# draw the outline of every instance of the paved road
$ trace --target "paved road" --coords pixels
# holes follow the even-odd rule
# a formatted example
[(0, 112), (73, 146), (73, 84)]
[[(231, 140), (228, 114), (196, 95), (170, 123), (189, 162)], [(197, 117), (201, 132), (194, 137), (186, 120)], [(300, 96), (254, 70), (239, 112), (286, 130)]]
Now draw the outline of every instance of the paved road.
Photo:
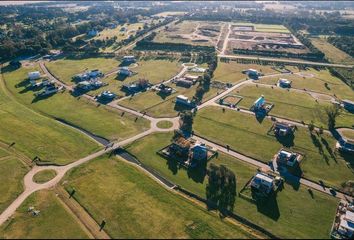
[(314, 66), (332, 67), (345, 68), (349, 68), (353, 69), (354, 66), (352, 65), (338, 64), (328, 63), (316, 62), (300, 60), (281, 59), (277, 58), (263, 57), (251, 56), (233, 55), (219, 54), (218, 56), (220, 57), (232, 59), (243, 59), (260, 60), (271, 61), (285, 63), (293, 63), (309, 65)]

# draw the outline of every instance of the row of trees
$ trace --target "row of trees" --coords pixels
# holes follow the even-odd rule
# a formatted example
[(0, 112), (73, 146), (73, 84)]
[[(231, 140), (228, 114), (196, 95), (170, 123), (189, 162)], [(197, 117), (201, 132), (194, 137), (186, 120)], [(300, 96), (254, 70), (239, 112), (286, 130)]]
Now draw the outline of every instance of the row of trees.
[(327, 41), (335, 46), (348, 54), (353, 57), (354, 57), (354, 37), (346, 36), (331, 36), (327, 38)]

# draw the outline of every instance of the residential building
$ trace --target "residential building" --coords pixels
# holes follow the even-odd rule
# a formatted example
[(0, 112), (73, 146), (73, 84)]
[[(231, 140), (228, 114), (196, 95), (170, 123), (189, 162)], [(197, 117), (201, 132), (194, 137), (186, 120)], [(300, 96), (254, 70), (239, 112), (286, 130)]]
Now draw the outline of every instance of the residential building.
[(208, 157), (208, 150), (207, 146), (203, 143), (197, 143), (191, 148), (192, 156), (192, 160), (198, 161), (198, 162), (202, 161), (206, 161)]
[(350, 140), (346, 139), (342, 137), (336, 144), (336, 148), (340, 150), (341, 151), (351, 153), (353, 154), (354, 152), (354, 142)]
[(296, 166), (298, 163), (298, 162), (300, 155), (296, 153), (292, 152), (282, 149), (282, 151), (281, 149), (277, 155), (276, 160), (279, 166), (280, 165), (292, 167)]
[(128, 70), (130, 69), (126, 67), (122, 67), (118, 70), (118, 74), (124, 76), (130, 76), (132, 75), (132, 71), (130, 70)]
[(265, 173), (257, 173), (253, 178), (251, 182), (251, 189), (255, 191), (255, 192), (265, 196), (270, 194), (270, 193), (274, 191), (275, 185), (275, 178), (272, 176)]
[(187, 97), (183, 95), (178, 95), (176, 98), (176, 102), (177, 106), (179, 104), (184, 105), (190, 107), (195, 107), (195, 103), (189, 100), (188, 97)]
[(346, 210), (345, 214), (341, 215), (341, 216), (338, 229), (337, 231), (344, 237), (349, 239), (353, 239), (354, 235), (354, 212), (347, 210)]
[(136, 61), (136, 60), (135, 56), (131, 55), (127, 56), (124, 56), (122, 60), (124, 64), (125, 63), (135, 63)]
[(193, 84), (193, 82), (191, 81), (185, 80), (184, 78), (180, 78), (175, 81), (175, 82), (177, 86), (185, 87), (186, 88), (190, 88)]
[(291, 84), (292, 82), (286, 79), (279, 79), (278, 84), (279, 87), (286, 88), (291, 88)]
[(354, 110), (354, 102), (350, 100), (342, 100), (342, 104), (344, 108), (345, 109), (351, 112), (353, 112)]
[(41, 75), (39, 71), (35, 71), (33, 72), (29, 72), (28, 74), (28, 78), (31, 80), (36, 80), (42, 77), (41, 76)]
[(295, 129), (294, 125), (293, 125), (286, 123), (280, 122), (276, 122), (274, 125), (273, 130), (274, 128), (274, 134), (277, 136), (283, 137), (291, 135), (294, 133), (294, 129)]
[(263, 95), (260, 96), (262, 97), (260, 97), (254, 102), (253, 106), (255, 110), (258, 110), (263, 109), (263, 108), (265, 104), (265, 99)]

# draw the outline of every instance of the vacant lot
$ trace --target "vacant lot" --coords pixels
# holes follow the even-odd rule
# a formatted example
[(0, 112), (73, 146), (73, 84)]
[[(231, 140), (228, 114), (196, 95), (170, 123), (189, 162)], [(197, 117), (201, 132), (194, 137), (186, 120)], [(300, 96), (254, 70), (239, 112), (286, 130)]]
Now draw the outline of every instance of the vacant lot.
[(238, 23), (233, 23), (234, 26), (250, 26), (254, 27), (254, 30), (258, 32), (267, 32), (284, 33), (290, 33), (290, 32), (286, 27), (282, 25), (270, 24), (262, 24), (246, 23), (236, 22)]
[[(239, 214), (255, 223), (264, 227), (276, 235), (285, 238), (291, 237), (300, 238), (316, 238), (320, 237), (327, 238), (330, 230), (336, 207), (337, 201), (336, 199), (315, 191), (312, 199), (306, 188), (301, 187), (297, 190), (294, 190), (291, 185), (285, 184), (285, 189), (278, 193), (276, 203), (267, 205), (267, 210), (263, 209), (259, 206), (241, 198), (237, 197), (235, 202), (234, 211)], [(204, 198), (207, 179), (201, 172), (194, 170), (187, 171), (183, 168), (178, 168), (172, 161), (170, 162), (156, 154), (157, 151), (170, 143), (172, 133), (161, 133), (148, 136), (129, 145), (126, 149), (133, 154), (141, 161), (175, 183)], [(244, 185), (256, 172), (256, 168), (224, 154), (220, 154), (218, 158), (215, 158), (209, 161), (218, 165), (224, 164), (235, 173), (237, 180), (237, 192), (239, 192)]]
[(44, 170), (39, 172), (33, 176), (33, 181), (37, 183), (44, 183), (51, 180), (52, 179), (56, 176), (56, 171), (52, 170)]
[[(317, 70), (313, 68), (309, 68), (306, 70), (299, 70), (302, 72), (298, 74), (287, 75), (283, 77), (292, 81), (292, 87), (301, 89), (305, 89), (319, 92), (334, 96), (334, 95), (342, 99), (350, 99), (354, 101), (353, 90), (347, 85), (342, 81), (336, 77), (330, 74), (329, 70)], [(260, 82), (265, 83), (272, 84), (276, 84), (279, 79), (279, 76), (275, 77), (268, 77), (260, 80)]]
[(100, 32), (99, 32), (98, 36), (94, 37), (94, 39), (106, 40), (108, 38), (117, 37), (117, 42), (121, 41), (128, 38), (131, 35), (135, 35), (138, 30), (143, 28), (144, 23), (135, 23), (133, 24), (126, 24), (120, 25), (115, 28), (111, 29), (112, 28), (107, 28)]
[(179, 15), (183, 15), (188, 12), (183, 12), (175, 11), (177, 12), (169, 11), (165, 11), (167, 12), (162, 12), (154, 15), (152, 16), (161, 17), (174, 16)]
[[(13, 238), (17, 239), (26, 238), (32, 239), (63, 238), (69, 239), (72, 238), (89, 238), (70, 213), (69, 214), (52, 191), (43, 191), (45, 190), (38, 192), (31, 195), (20, 207), (15, 213), (15, 215), (7, 222), (0, 226), (0, 238), (8, 239)], [(39, 209), (40, 213), (37, 217), (28, 212), (28, 207), (34, 207), (35, 211)]]
[(103, 156), (79, 167), (70, 172), (66, 178), (67, 184), (67, 189), (75, 188), (76, 192), (74, 196), (89, 212), (98, 223), (105, 219), (107, 223), (105, 229), (109, 235), (115, 238), (234, 238), (250, 238), (250, 235), (237, 227), (221, 220), (215, 215), (162, 187), (157, 183), (142, 172), (122, 161), (118, 160), (114, 157)]
[[(269, 114), (272, 115), (282, 117), (300, 122), (303, 121), (308, 124), (313, 121), (316, 126), (327, 128), (328, 118), (325, 112), (325, 107), (332, 105), (327, 101), (317, 100), (307, 93), (303, 93), (292, 91), (287, 91), (286, 89), (278, 88), (273, 88), (259, 86), (257, 87), (248, 85), (234, 91), (245, 98), (240, 102), (240, 106), (250, 109), (254, 102), (262, 95), (264, 95), (266, 101), (274, 104), (274, 107)], [(337, 120), (337, 126), (344, 126), (351, 127), (354, 120), (354, 116), (343, 111)]]
[(354, 62), (354, 60), (351, 56), (329, 43), (324, 39), (319, 37), (317, 38), (311, 38), (311, 40), (312, 44), (325, 54), (327, 59), (331, 62), (336, 63), (350, 64)]
[[(10, 95), (4, 85), (3, 79), (1, 77), (0, 86), (0, 103), (1, 107), (0, 114), (0, 137), (2, 141), (8, 144), (15, 143), (14, 147), (32, 159), (37, 156), (44, 160), (52, 161), (60, 164), (64, 164), (78, 159), (98, 150), (99, 146), (93, 141), (84, 135), (51, 119), (38, 114), (19, 103)], [(8, 86), (16, 83), (16, 77), (9, 79)]]
[(135, 122), (135, 116), (128, 114), (121, 116), (121, 112), (114, 110), (103, 105), (97, 106), (87, 99), (76, 99), (68, 93), (58, 93), (48, 98), (36, 100), (33, 96), (34, 92), (26, 88), (26, 73), (34, 69), (21, 68), (21, 69), (9, 73), (3, 74), (8, 87), (13, 94), (22, 102), (29, 107), (41, 113), (54, 118), (58, 118), (98, 135), (111, 140), (116, 139), (121, 139), (126, 138), (146, 129), (149, 127), (148, 121), (144, 119), (140, 119)]
[(1, 183), (0, 188), (0, 213), (19, 195), (22, 193), (23, 189), (22, 181), (24, 177), (28, 170), (28, 168), (20, 160), (13, 156), (10, 156), (5, 158), (0, 158), (0, 179)]
[(120, 62), (115, 59), (109, 58), (88, 58), (84, 59), (63, 59), (46, 63), (47, 67), (52, 74), (62, 81), (70, 85), (73, 84), (72, 77), (77, 74), (82, 73), (87, 70), (98, 69), (104, 73), (109, 72), (113, 70), (117, 70)]
[(237, 63), (236, 61), (224, 62), (219, 61), (218, 64), (217, 68), (214, 73), (214, 78), (212, 79), (222, 82), (235, 84), (247, 78), (247, 75), (242, 73), (243, 70), (252, 69), (253, 69), (257, 70), (265, 75), (280, 73), (273, 69), (271, 65), (246, 64)]
[[(228, 144), (233, 148), (242, 153), (268, 163), (279, 150), (282, 147), (287, 147), (305, 154), (305, 158), (301, 163), (301, 168), (305, 176), (316, 181), (320, 180), (340, 188), (342, 183), (347, 181), (353, 179), (353, 171), (347, 166), (347, 162), (339, 154), (334, 153), (334, 149), (336, 140), (332, 137), (326, 134), (320, 136), (314, 135), (310, 135), (307, 128), (300, 127), (296, 130), (294, 139), (280, 142), (273, 135), (267, 134), (272, 124), (270, 120), (264, 119), (260, 124), (253, 115), (242, 113), (232, 110), (226, 110), (224, 114), (221, 108), (217, 107), (208, 107), (199, 111), (194, 121), (194, 128), (195, 132), (212, 140), (224, 145)], [(347, 161), (351, 161), (348, 157)]]

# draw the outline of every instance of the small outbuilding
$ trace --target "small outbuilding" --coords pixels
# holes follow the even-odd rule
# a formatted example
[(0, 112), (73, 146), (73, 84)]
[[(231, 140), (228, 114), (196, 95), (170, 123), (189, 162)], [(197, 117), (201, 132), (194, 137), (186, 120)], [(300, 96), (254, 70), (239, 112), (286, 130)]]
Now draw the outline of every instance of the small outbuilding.
[(28, 74), (28, 78), (31, 80), (36, 80), (41, 78), (41, 75), (39, 71), (35, 71), (33, 72), (29, 72)]

